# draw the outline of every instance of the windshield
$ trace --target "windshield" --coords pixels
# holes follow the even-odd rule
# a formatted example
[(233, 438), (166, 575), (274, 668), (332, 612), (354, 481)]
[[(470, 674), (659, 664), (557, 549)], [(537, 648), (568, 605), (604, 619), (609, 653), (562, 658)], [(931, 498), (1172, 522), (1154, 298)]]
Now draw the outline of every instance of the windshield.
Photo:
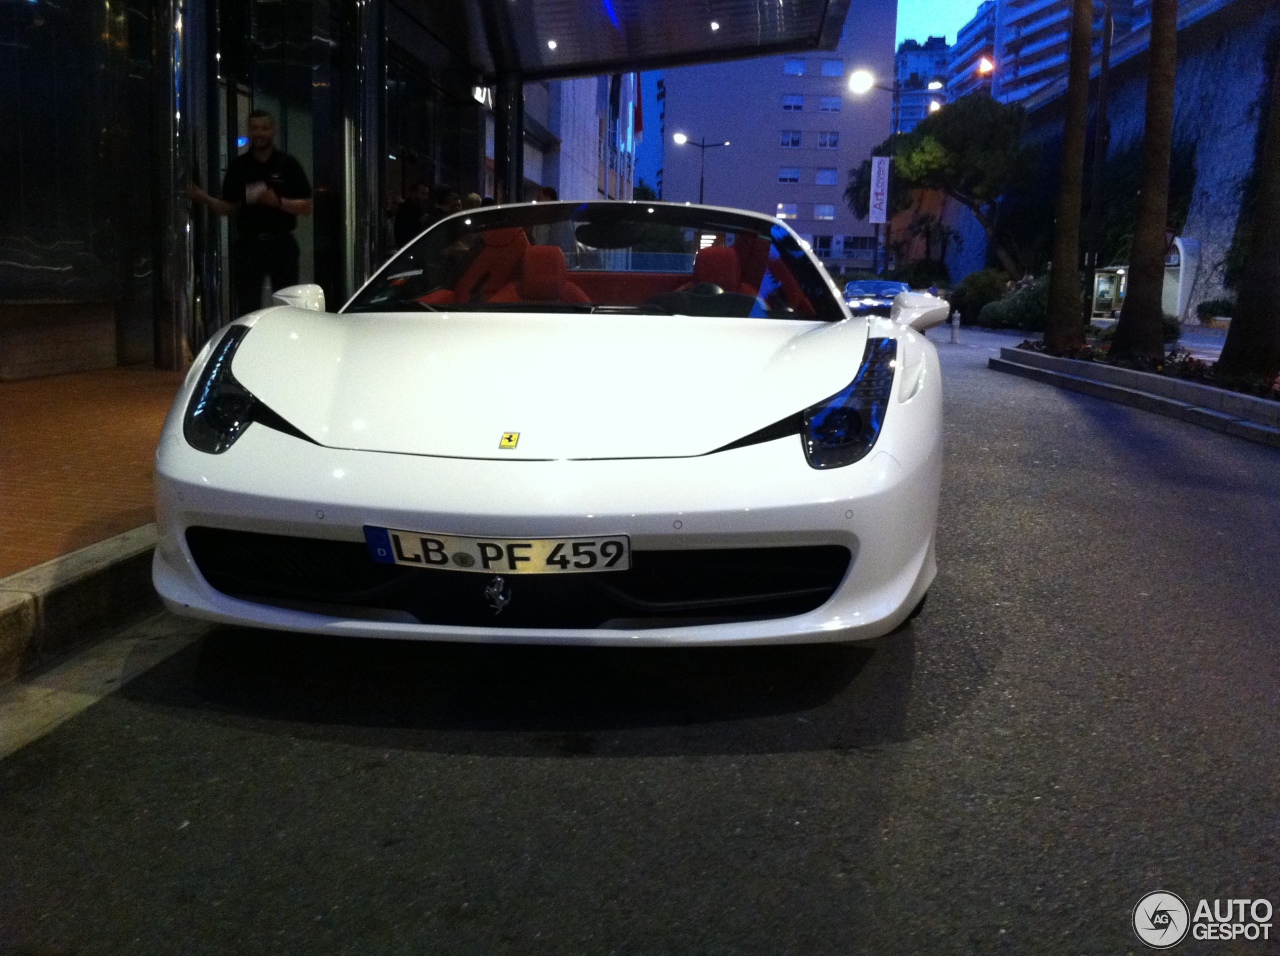
[(856, 281), (848, 283), (843, 291), (846, 297), (866, 296), (894, 296), (905, 291), (909, 291), (909, 287), (906, 283), (881, 281)]
[(343, 311), (350, 312), (397, 311), (610, 312), (838, 321), (847, 316), (817, 262), (788, 229), (771, 219), (753, 214), (661, 203), (601, 202), (524, 204), (477, 210), (442, 220), (394, 257)]

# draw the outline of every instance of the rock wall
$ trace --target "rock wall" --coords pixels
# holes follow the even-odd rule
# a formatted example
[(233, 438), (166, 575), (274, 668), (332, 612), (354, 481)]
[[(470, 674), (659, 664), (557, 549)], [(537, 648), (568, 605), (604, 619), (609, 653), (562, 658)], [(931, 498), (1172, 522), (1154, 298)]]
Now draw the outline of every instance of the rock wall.
[[(1243, 185), (1251, 173), (1256, 154), (1261, 102), (1267, 86), (1268, 47), (1280, 41), (1280, 4), (1263, 0), (1237, 0), (1178, 32), (1178, 69), (1175, 105), (1175, 141), (1189, 139), (1197, 142), (1195, 184), (1183, 236), (1200, 242), (1201, 259), (1182, 318), (1195, 318), (1195, 306), (1204, 300), (1234, 295), (1223, 288), (1223, 270), (1241, 208)], [(1109, 155), (1114, 155), (1142, 138), (1146, 89), (1146, 51), (1116, 64), (1111, 74), (1108, 105), (1111, 134)], [(949, 202), (945, 221), (965, 237), (962, 253), (948, 257), (954, 280), (984, 265), (987, 246), (980, 227), (964, 208)], [(1048, 140), (1048, 126), (1061, 126), (1063, 104), (1060, 96), (1029, 114), (1029, 136)]]
[[(1261, 101), (1267, 86), (1266, 57), (1268, 45), (1280, 37), (1280, 6), (1236, 3), (1212, 18), (1179, 33), (1178, 73), (1175, 100), (1175, 139), (1188, 138), (1197, 141), (1195, 186), (1182, 236), (1200, 241), (1201, 263), (1193, 282), (1184, 321), (1195, 318), (1195, 306), (1203, 300), (1234, 296), (1223, 287), (1223, 268), (1240, 213), (1243, 185), (1252, 171), (1256, 153)], [(1112, 154), (1143, 135), (1146, 86), (1144, 57), (1136, 57), (1120, 69), (1109, 100)]]

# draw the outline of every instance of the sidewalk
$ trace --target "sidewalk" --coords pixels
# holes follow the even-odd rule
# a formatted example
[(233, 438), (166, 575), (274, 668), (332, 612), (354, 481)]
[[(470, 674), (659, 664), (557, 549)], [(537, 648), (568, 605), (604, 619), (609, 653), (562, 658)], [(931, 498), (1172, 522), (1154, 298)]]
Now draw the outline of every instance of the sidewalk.
[(163, 422), (183, 375), (141, 368), (118, 368), (13, 382), (0, 382), (0, 579), (152, 522), (152, 460)]

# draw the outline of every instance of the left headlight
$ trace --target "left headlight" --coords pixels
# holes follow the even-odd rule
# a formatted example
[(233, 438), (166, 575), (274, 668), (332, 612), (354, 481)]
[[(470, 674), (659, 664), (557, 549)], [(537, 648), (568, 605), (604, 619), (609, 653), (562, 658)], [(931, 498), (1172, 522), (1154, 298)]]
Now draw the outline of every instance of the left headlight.
[(231, 373), (232, 358), (249, 329), (245, 326), (231, 326), (211, 353), (190, 400), (184, 419), (183, 428), (185, 438), (195, 449), (212, 454), (219, 454), (229, 449), (253, 421), (257, 400)]
[(893, 383), (897, 345), (896, 340), (889, 338), (873, 338), (868, 340), (866, 351), (861, 365), (852, 383), (840, 392), (804, 412), (802, 435), (806, 457), (811, 467), (821, 469), (843, 467), (860, 460), (871, 450), (882, 429)]

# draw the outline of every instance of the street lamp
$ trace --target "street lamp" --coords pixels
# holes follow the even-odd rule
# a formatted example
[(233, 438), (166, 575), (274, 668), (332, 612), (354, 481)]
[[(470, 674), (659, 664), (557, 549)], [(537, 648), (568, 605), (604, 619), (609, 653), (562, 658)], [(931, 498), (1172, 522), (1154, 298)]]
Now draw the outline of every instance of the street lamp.
[[(859, 69), (850, 74), (849, 88), (852, 93), (859, 96), (865, 95), (873, 89), (877, 89), (891, 93), (893, 97), (891, 113), (891, 127), (889, 140), (890, 154), (890, 176), (892, 176), (892, 161), (894, 156), (895, 140), (898, 125), (897, 118), (900, 96), (900, 87), (896, 80), (892, 86), (888, 86), (876, 83), (874, 75), (869, 70)], [(886, 218), (884, 234), (884, 266), (887, 277), (888, 263), (889, 221), (891, 215), (886, 202)], [(879, 239), (880, 223), (875, 224), (877, 251), (881, 245)], [(873, 261), (873, 271), (879, 271), (874, 268), (877, 264)]]
[(673, 135), (674, 142), (679, 146), (690, 145), (700, 149), (700, 168), (699, 205), (703, 204), (705, 188), (705, 157), (707, 149), (711, 148), (731, 146), (730, 141), (716, 142), (707, 142), (704, 138), (696, 142), (689, 139), (688, 135), (678, 132)]

